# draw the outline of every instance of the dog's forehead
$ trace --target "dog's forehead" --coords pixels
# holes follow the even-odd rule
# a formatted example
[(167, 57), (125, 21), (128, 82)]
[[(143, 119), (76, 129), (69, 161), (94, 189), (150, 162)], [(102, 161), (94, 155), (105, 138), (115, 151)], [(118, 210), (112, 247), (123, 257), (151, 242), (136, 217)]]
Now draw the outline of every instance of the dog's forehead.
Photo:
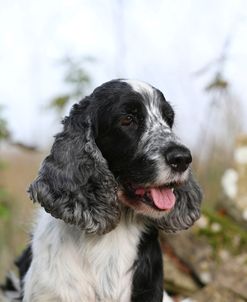
[(136, 92), (137, 92), (142, 95), (144, 103), (146, 107), (149, 117), (155, 121), (158, 117), (159, 121), (161, 113), (159, 103), (160, 105), (160, 94), (162, 93), (158, 93), (158, 90), (149, 84), (145, 82), (137, 80), (123, 80)]
[(133, 90), (141, 94), (148, 94), (151, 98), (154, 95), (155, 91), (155, 89), (149, 84), (145, 82), (137, 80), (122, 80), (125, 82), (129, 85), (130, 85)]

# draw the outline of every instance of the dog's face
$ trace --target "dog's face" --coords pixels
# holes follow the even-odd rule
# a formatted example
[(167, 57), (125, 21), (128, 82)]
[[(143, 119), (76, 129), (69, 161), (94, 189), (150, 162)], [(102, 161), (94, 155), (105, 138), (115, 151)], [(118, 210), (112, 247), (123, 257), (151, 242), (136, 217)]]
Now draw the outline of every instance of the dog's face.
[[(107, 105), (100, 108), (99, 114), (97, 115), (98, 127), (98, 134), (96, 138), (96, 142), (104, 157), (107, 161), (110, 169), (120, 185), (118, 194), (120, 200), (139, 213), (156, 218), (161, 217), (173, 208), (175, 204), (175, 196), (173, 192), (174, 188), (184, 182), (188, 177), (188, 171), (192, 158), (189, 150), (178, 142), (172, 131), (174, 119), (174, 111), (161, 92), (148, 84), (135, 81), (117, 81), (106, 85), (102, 94), (100, 89), (99, 96), (96, 92), (96, 98), (102, 105), (102, 99)], [(112, 98), (112, 92), (116, 97)]]
[(31, 198), (41, 203), (44, 208), (54, 216), (85, 229), (89, 232), (105, 233), (115, 227), (119, 220), (122, 204), (132, 209), (137, 213), (147, 217), (160, 228), (171, 231), (188, 228), (199, 217), (201, 197), (201, 191), (191, 176), (190, 165), (192, 159), (190, 151), (178, 141), (172, 130), (174, 119), (174, 111), (159, 90), (143, 82), (123, 80), (114, 80), (96, 88), (92, 94), (73, 107), (70, 116), (64, 120), (64, 131), (58, 135), (49, 156), (45, 160), (36, 181), (30, 186)]

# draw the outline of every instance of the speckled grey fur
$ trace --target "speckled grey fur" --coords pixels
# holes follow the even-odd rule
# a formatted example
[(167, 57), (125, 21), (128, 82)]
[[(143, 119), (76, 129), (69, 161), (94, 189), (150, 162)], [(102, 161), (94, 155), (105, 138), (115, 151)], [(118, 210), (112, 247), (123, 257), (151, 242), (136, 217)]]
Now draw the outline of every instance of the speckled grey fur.
[[(85, 100), (85, 104), (75, 105), (71, 112), (70, 117), (64, 120), (64, 131), (57, 135), (50, 154), (44, 161), (42, 165), (37, 178), (30, 186), (29, 191), (31, 199), (35, 202), (39, 202), (45, 209), (49, 213), (56, 218), (60, 218), (67, 223), (76, 225), (87, 232), (101, 234), (108, 232), (114, 228), (118, 224), (120, 217), (119, 205), (116, 194), (117, 184), (114, 177), (108, 168), (106, 161), (97, 147), (93, 137), (90, 116), (85, 114), (85, 120), (80, 122), (84, 125), (82, 132), (80, 126), (78, 130), (74, 117), (81, 107), (87, 107), (87, 101)], [(87, 108), (82, 108), (85, 113)]]

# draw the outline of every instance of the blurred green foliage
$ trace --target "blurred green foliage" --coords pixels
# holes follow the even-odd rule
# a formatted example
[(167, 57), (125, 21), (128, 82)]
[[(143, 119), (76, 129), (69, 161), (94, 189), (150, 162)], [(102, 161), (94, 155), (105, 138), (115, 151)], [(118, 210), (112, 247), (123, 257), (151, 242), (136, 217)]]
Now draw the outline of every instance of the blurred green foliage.
[(208, 227), (198, 229), (198, 235), (206, 237), (207, 240), (213, 249), (215, 257), (217, 256), (221, 250), (226, 250), (233, 255), (237, 255), (242, 252), (246, 251), (247, 245), (247, 234), (245, 229), (244, 229), (238, 224), (232, 218), (217, 211), (208, 209), (209, 208), (204, 208), (203, 212), (204, 216), (208, 219)]
[(9, 138), (10, 134), (7, 127), (7, 123), (5, 119), (1, 116), (2, 114), (3, 107), (0, 106), (0, 140), (4, 139)]
[(85, 63), (93, 61), (93, 58), (89, 57), (85, 58), (86, 57), (78, 59), (66, 58), (62, 63), (65, 67), (65, 71), (64, 82), (68, 88), (68, 92), (56, 96), (50, 101), (49, 108), (55, 109), (58, 113), (62, 113), (68, 104), (72, 101), (77, 101), (85, 95), (85, 91), (87, 87), (91, 82), (91, 78), (89, 74), (84, 67)]

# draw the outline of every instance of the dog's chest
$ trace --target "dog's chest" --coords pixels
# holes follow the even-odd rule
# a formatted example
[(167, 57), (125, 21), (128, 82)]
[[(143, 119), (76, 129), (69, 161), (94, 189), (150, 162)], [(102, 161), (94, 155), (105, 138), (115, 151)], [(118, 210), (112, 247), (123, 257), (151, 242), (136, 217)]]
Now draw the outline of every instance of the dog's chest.
[(113, 231), (103, 236), (92, 236), (85, 238), (82, 243), (81, 253), (82, 267), (82, 272), (88, 285), (86, 291), (88, 296), (92, 295), (92, 301), (117, 301), (126, 302), (130, 300), (133, 272), (133, 265), (135, 260), (136, 260), (141, 233), (141, 229), (140, 226), (121, 224)]
[(132, 281), (134, 270), (133, 266), (138, 254), (138, 246), (145, 226), (132, 222), (121, 221), (117, 227), (109, 233), (101, 236), (84, 234), (78, 229), (53, 218), (42, 210), (42, 215), (33, 237), (33, 260), (25, 282), (25, 297), (24, 301), (33, 301), (32, 296), (42, 297), (36, 301), (83, 302), (129, 302), (131, 298)]

